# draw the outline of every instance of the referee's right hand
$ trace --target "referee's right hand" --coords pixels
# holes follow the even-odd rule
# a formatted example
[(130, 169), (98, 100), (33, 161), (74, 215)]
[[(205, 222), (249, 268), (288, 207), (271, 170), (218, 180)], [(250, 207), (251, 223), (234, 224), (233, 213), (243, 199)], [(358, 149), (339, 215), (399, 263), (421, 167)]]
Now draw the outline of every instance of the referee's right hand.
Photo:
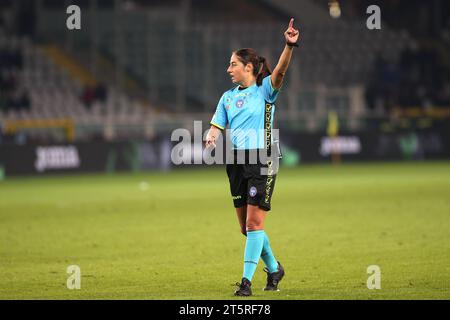
[(220, 129), (214, 126), (211, 126), (210, 130), (209, 130), (207, 135), (205, 144), (206, 148), (215, 148), (216, 146), (215, 142), (220, 133)]

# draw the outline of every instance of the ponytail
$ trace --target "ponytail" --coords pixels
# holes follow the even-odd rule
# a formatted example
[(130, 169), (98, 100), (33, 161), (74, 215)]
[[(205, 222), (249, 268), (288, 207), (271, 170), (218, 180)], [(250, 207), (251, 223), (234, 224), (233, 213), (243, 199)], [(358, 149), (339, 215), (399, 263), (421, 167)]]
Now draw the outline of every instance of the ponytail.
[(272, 73), (269, 65), (267, 61), (263, 56), (259, 56), (255, 50), (251, 48), (244, 48), (234, 52), (237, 56), (240, 61), (246, 66), (250, 62), (253, 66), (253, 73), (256, 78), (256, 84), (261, 87), (263, 79)]
[(260, 56), (259, 58), (258, 56), (259, 66), (259, 70), (256, 76), (256, 81), (258, 86), (261, 86), (262, 84), (263, 79), (267, 76), (271, 74), (270, 66), (269, 65), (267, 61), (264, 57)]

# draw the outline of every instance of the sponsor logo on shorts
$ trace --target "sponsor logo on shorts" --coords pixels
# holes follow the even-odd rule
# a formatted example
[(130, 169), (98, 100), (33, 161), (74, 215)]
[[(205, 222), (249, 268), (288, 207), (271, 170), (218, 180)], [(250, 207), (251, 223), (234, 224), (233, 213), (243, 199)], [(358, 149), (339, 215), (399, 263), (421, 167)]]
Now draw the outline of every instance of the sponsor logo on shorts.
[(233, 201), (234, 200), (238, 200), (241, 199), (241, 196), (239, 195), (237, 196), (232, 196)]

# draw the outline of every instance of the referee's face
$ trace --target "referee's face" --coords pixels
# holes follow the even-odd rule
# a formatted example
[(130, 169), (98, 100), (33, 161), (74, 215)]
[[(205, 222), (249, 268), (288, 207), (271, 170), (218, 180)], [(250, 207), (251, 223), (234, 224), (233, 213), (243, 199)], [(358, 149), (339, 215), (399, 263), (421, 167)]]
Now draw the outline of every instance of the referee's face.
[(249, 73), (248, 66), (249, 65), (246, 66), (241, 62), (235, 54), (233, 54), (230, 59), (229, 68), (228, 66), (227, 72), (230, 76), (231, 77), (231, 81), (236, 84), (242, 84), (243, 80), (247, 78), (250, 73), (251, 75), (251, 69)]

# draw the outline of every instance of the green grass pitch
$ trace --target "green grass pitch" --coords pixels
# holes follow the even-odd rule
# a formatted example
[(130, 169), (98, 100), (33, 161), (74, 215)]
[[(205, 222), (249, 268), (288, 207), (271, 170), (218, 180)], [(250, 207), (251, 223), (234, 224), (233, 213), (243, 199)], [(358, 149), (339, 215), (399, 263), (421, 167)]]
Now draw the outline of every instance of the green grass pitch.
[[(8, 178), (0, 183), (0, 299), (243, 299), (233, 297), (234, 284), (241, 279), (245, 238), (241, 235), (229, 192), (228, 183), (224, 167), (166, 172), (123, 174)], [(345, 164), (339, 166), (323, 165), (307, 165), (296, 168), (281, 168), (278, 178), (266, 227), (275, 254), (285, 267), (286, 275), (280, 286), (281, 292), (264, 292), (265, 275), (261, 259), (253, 281), (254, 299), (450, 299), (450, 161), (423, 163)], [(66, 286), (68, 265), (79, 265), (81, 272), (81, 290), (69, 290)], [(378, 265), (381, 270), (381, 290), (368, 290), (367, 285), (369, 265)]]

